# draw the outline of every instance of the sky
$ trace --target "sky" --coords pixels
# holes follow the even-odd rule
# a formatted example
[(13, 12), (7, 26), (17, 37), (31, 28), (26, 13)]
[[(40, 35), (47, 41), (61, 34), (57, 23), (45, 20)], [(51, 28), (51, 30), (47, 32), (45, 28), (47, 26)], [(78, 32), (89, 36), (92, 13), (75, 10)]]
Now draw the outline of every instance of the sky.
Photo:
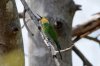
[[(73, 21), (73, 27), (75, 27), (80, 24), (86, 23), (88, 21), (92, 19), (97, 18), (97, 16), (94, 16), (92, 15), (98, 12), (100, 12), (100, 6), (99, 8), (100, 4), (100, 0), (74, 0), (76, 4), (82, 5), (81, 9), (83, 9), (81, 11), (77, 11), (75, 14)], [(89, 58), (88, 59), (93, 65), (94, 66), (100, 66), (100, 45), (99, 47), (98, 43), (88, 40), (83, 38), (84, 39), (82, 39), (76, 43), (74, 44), (76, 45), (78, 49), (80, 49), (82, 53), (87, 57), (85, 58)], [(82, 66), (82, 62), (77, 55), (73, 52), (72, 51), (73, 55), (73, 66)], [(17, 5), (18, 9), (18, 12), (22, 12), (23, 11), (23, 7), (21, 3), (20, 4), (20, 0), (16, 0)], [(96, 31), (93, 33), (89, 35), (95, 37), (99, 34), (100, 34), (100, 30)], [(24, 45), (25, 49), (25, 54), (28, 54), (28, 50), (27, 45)], [(23, 35), (24, 41), (25, 43), (28, 39), (27, 38), (27, 36)], [(27, 33), (27, 31), (23, 29), (22, 28), (23, 32), (23, 33)], [(26, 62), (28, 62), (27, 58), (28, 59), (27, 57), (26, 57)], [(28, 66), (28, 63), (26, 63), (26, 66)], [(21, 21), (22, 23), (22, 20)], [(100, 37), (99, 38), (100, 40)]]
[(100, 12), (100, 6), (99, 8), (100, 4), (100, 0), (74, 0), (75, 3), (81, 5), (82, 7), (81, 8), (82, 10), (81, 11), (77, 11), (74, 18), (73, 22), (73, 26), (76, 26), (77, 24), (81, 24), (86, 22), (92, 18), (94, 18), (93, 14), (98, 13), (96, 12)]

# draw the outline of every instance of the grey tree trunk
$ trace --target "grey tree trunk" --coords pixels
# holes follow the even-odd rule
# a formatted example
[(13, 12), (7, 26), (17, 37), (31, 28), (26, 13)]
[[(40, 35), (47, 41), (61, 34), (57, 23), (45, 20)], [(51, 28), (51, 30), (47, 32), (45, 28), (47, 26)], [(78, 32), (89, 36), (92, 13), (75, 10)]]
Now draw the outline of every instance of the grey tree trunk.
[(24, 55), (23, 46), (21, 33), (20, 22), (19, 22), (17, 10), (16, 5), (14, 0), (0, 0), (0, 66), (24, 66)]
[[(59, 37), (58, 39), (60, 43), (62, 49), (64, 49), (71, 46), (72, 45), (71, 38), (72, 24), (72, 20), (75, 12), (77, 8), (73, 1), (71, 0), (29, 0), (28, 3), (33, 11), (39, 14), (39, 15), (47, 17), (50, 21), (50, 22), (55, 28), (57, 32)], [(27, 24), (29, 25), (31, 30), (33, 31), (34, 35), (33, 39), (30, 35), (31, 40), (30, 38), (30, 44), (29, 55), (30, 53), (29, 59), (29, 63), (30, 65), (28, 66), (56, 66), (55, 62), (51, 54), (48, 49), (44, 43), (38, 30), (35, 25), (30, 22), (30, 23)], [(68, 51), (60, 54), (62, 54), (62, 61), (60, 58), (58, 54), (58, 57), (57, 57), (60, 63), (60, 66), (72, 66), (72, 55), (71, 50)], [(58, 24), (56, 25), (55, 26), (55, 21)]]

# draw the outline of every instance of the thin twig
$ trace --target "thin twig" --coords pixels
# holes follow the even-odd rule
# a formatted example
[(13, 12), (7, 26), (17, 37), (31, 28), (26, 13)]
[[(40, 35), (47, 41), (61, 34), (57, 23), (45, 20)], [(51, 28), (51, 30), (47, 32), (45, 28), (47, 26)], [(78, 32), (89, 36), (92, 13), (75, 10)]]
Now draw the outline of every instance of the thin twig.
[[(27, 30), (31, 36), (34, 36), (34, 34), (32, 33), (27, 25), (27, 22), (25, 21), (25, 17), (23, 18), (24, 24)], [(27, 11), (24, 11), (24, 17), (26, 12)]]
[(73, 48), (72, 48), (75, 53), (80, 57), (83, 62), (83, 64), (87, 65), (88, 66), (93, 66), (87, 59), (79, 50), (77, 47), (73, 46)]
[(99, 40), (96, 38), (94, 38), (89, 36), (85, 36), (84, 38), (94, 41), (100, 44), (100, 40)]
[(100, 18), (97, 18), (97, 19), (89, 21), (88, 23), (81, 25), (80, 25), (75, 28), (73, 28), (72, 35), (72, 37), (78, 36), (82, 37), (86, 36), (94, 31), (98, 29), (100, 29)]
[(82, 38), (78, 36), (73, 40), (73, 44), (74, 43), (80, 40)]
[[(32, 19), (36, 26), (38, 26), (39, 23), (35, 15), (35, 13), (33, 14), (32, 10), (31, 10), (25, 0), (21, 0), (21, 1), (23, 5), (25, 10), (26, 10), (30, 17)], [(34, 20), (35, 20), (35, 21), (34, 22)]]
[[(25, 22), (27, 23), (32, 19), (29, 19)], [(22, 25), (21, 29), (22, 28), (23, 29), (25, 25), (26, 24)]]
[[(80, 57), (83, 62), (83, 64), (87, 65), (88, 66), (92, 66), (92, 65), (84, 55), (85, 54), (81, 53), (81, 52), (76, 46), (72, 46), (74, 47), (72, 48), (75, 53)], [(74, 44), (81, 39), (80, 37), (76, 37), (73, 41)]]
[[(76, 46), (74, 44), (69, 47), (59, 51), (62, 52), (60, 53), (65, 52), (70, 50), (74, 47), (72, 46)], [(58, 51), (56, 51), (56, 54), (60, 52)]]

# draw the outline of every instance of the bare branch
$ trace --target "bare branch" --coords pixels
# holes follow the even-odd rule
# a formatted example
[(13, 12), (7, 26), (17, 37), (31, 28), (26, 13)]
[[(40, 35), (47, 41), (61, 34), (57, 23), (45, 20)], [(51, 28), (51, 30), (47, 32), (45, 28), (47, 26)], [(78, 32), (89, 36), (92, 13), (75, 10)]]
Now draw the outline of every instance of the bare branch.
[[(71, 50), (75, 45), (74, 44), (72, 45), (68, 48), (66, 48), (62, 50), (60, 50), (61, 53), (64, 52)], [(56, 54), (60, 52), (58, 51), (56, 51)]]
[(86, 38), (90, 40), (92, 40), (100, 44), (100, 40), (99, 40), (96, 38), (95, 38), (88, 36), (83, 37)]
[(27, 25), (27, 23), (25, 19), (25, 15), (26, 11), (24, 11), (24, 19), (23, 17), (24, 24), (27, 30), (31, 36), (35, 36), (34, 35), (31, 31)]
[(74, 29), (73, 28), (72, 34), (73, 32), (72, 37), (77, 36), (84, 37), (96, 30), (100, 28), (100, 18), (97, 18), (99, 19), (89, 21), (88, 23), (84, 24), (79, 26)]
[[(75, 46), (72, 47), (72, 48), (75, 53), (80, 57), (84, 64), (88, 66), (92, 66), (92, 65), (84, 55), (85, 54), (81, 53), (81, 51)], [(80, 41), (80, 37), (76, 37), (73, 41), (73, 43), (76, 43), (79, 39)]]
[(81, 38), (77, 36), (73, 41), (72, 39), (73, 43), (74, 43), (81, 39)]
[(73, 48), (72, 48), (75, 53), (81, 58), (84, 64), (84, 65), (91, 66), (92, 66), (92, 65), (87, 59), (79, 50), (78, 48), (74, 46)]
[[(85, 54), (81, 53), (81, 51), (75, 46), (73, 46), (72, 49), (81, 59), (82, 60), (84, 65), (91, 66), (92, 66), (92, 65), (84, 55)], [(79, 39), (80, 41), (81, 37), (77, 37), (71, 42), (76, 43)]]
[[(26, 25), (30, 20), (32, 19), (28, 19), (26, 22)], [(23, 25), (22, 26), (21, 28), (24, 28), (25, 24)]]
[[(81, 25), (74, 29), (73, 29), (72, 33), (72, 37), (76, 37), (75, 36), (77, 37), (73, 40), (73, 43), (77, 42), (79, 40), (83, 37), (90, 39), (99, 43), (100, 45), (100, 40), (97, 40), (97, 38), (93, 38), (88, 36), (87, 35), (100, 28), (100, 18), (97, 18), (99, 19), (89, 21), (88, 23)], [(80, 49), (76, 49), (78, 48), (74, 46), (73, 49), (74, 52), (81, 58), (84, 63), (84, 65), (91, 66), (93, 65), (85, 58), (85, 56), (78, 50)]]

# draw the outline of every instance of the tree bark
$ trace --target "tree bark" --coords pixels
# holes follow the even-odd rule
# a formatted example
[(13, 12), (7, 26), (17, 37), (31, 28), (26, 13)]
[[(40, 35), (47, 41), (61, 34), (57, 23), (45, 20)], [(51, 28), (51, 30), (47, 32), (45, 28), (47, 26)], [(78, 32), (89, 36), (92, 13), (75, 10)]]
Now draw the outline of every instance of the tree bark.
[(16, 5), (14, 0), (0, 0), (0, 66), (24, 66), (24, 53), (23, 49), (21, 31), (20, 24), (17, 11)]
[[(72, 35), (71, 37), (72, 32), (71, 34), (72, 28), (72, 21), (74, 14), (78, 7), (76, 6), (72, 0), (29, 0), (28, 3), (29, 3), (31, 8), (33, 11), (34, 12), (38, 13), (39, 15), (47, 17), (52, 25), (54, 26), (58, 34), (58, 39), (60, 43), (62, 49), (64, 49), (71, 46), (72, 44), (71, 39)], [(37, 26), (30, 22), (27, 24), (29, 25), (31, 30), (33, 31), (34, 35), (34, 37), (30, 36), (29, 38), (31, 38), (30, 41), (30, 46), (29, 53), (30, 51), (29, 55), (30, 54), (29, 60), (30, 64), (29, 62), (30, 65), (28, 66), (60, 66), (58, 65), (56, 65), (52, 56), (48, 49), (44, 43), (38, 30), (36, 27)], [(72, 54), (70, 49), (69, 51), (62, 53), (61, 52), (62, 56), (63, 59), (61, 60), (59, 56), (60, 55), (57, 55), (58, 61), (59, 59), (60, 65), (61, 66), (72, 66)], [(56, 26), (55, 24), (56, 21)]]

